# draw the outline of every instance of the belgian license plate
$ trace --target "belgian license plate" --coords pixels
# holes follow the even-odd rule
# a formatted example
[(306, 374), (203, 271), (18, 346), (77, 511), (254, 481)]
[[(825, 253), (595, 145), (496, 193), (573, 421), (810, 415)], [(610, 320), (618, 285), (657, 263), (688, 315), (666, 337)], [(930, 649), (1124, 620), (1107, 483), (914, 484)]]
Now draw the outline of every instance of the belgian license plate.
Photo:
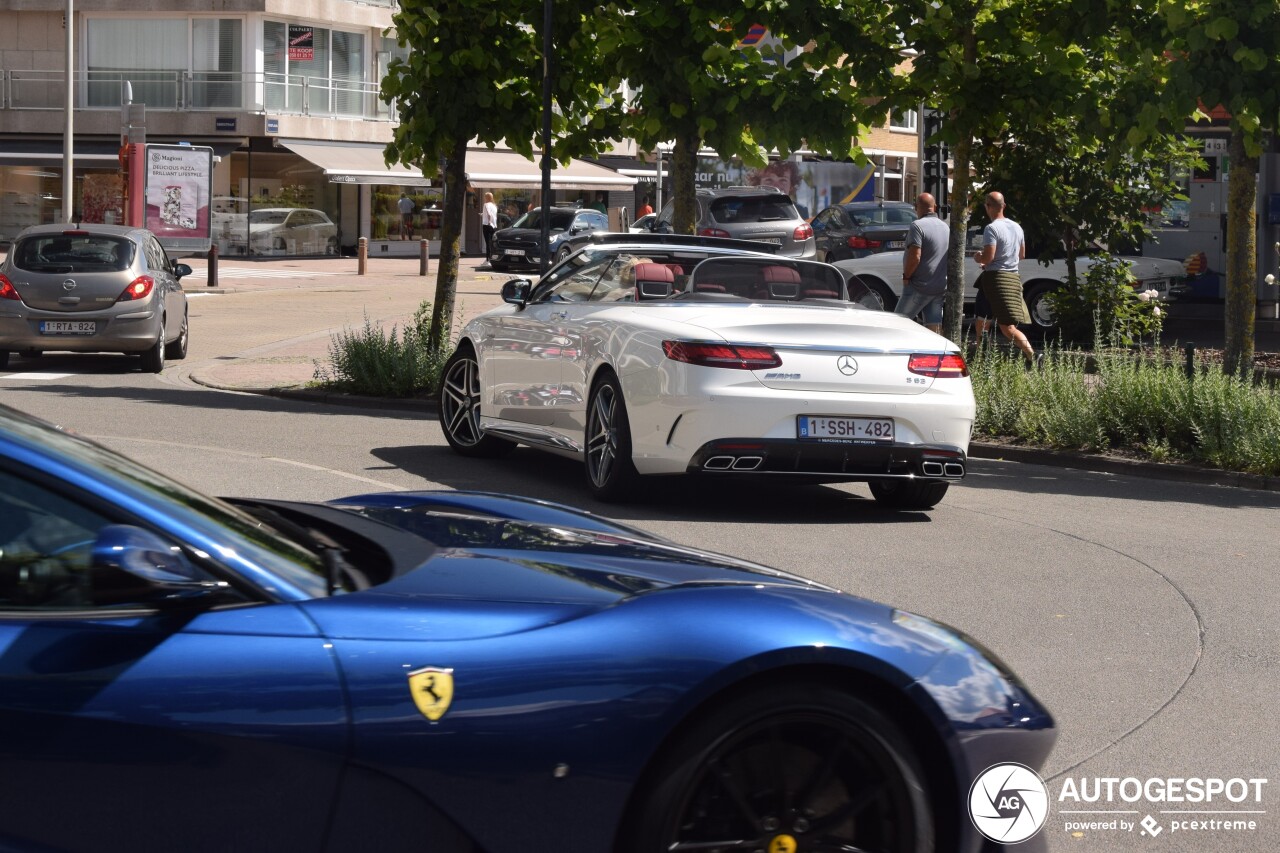
[(510, 256), (523, 256), (525, 250), (508, 248), (503, 250), (505, 255)]
[(40, 333), (47, 335), (93, 335), (96, 331), (96, 321), (41, 321), (40, 326)]
[(1149, 280), (1144, 283), (1146, 289), (1153, 289), (1161, 293), (1168, 291), (1168, 279), (1155, 279), (1153, 280)]
[(782, 237), (757, 237), (753, 239), (759, 242), (763, 242), (778, 245), (782, 245)]
[(905, 241), (901, 240), (891, 240), (893, 241), (888, 241), (886, 245), (888, 249), (903, 249), (905, 246)]
[(868, 418), (821, 416), (798, 416), (797, 421), (797, 433), (799, 439), (830, 439), (856, 441), (893, 442), (894, 438), (894, 420), (887, 418)]

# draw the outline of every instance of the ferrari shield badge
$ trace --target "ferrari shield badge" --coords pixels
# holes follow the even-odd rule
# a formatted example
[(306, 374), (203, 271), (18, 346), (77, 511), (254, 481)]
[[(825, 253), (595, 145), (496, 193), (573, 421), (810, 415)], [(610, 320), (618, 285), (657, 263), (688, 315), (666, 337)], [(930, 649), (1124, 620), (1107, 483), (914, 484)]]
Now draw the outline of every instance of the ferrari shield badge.
[(449, 708), (453, 697), (454, 684), (452, 668), (425, 667), (408, 673), (408, 682), (412, 698), (418, 710), (429, 720), (433, 722), (440, 720)]

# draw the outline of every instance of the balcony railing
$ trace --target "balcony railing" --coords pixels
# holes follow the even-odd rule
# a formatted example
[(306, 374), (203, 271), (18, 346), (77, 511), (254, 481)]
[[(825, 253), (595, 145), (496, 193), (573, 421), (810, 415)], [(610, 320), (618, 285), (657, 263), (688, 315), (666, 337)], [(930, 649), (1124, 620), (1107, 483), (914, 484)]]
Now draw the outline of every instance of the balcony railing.
[[(380, 99), (377, 83), (339, 79), (264, 73), (121, 70), (80, 72), (74, 75), (76, 109), (119, 109), (123, 81), (131, 82), (133, 102), (145, 104), (148, 110), (197, 112), (226, 111), (397, 121), (394, 109)], [(64, 109), (66, 102), (66, 74), (60, 71), (0, 70), (0, 109), (29, 110)]]

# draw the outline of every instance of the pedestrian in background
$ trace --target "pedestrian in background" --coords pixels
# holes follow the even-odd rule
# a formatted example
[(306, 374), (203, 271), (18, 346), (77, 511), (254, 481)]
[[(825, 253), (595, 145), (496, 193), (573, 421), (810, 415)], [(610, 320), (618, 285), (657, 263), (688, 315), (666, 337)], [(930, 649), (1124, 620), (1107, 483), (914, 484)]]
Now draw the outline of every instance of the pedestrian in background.
[(637, 219), (646, 215), (652, 214), (654, 212), (649, 200), (649, 196), (645, 195), (642, 199), (642, 203), (637, 212)]
[(1031, 364), (1036, 364), (1037, 357), (1032, 345), (1017, 325), (1031, 322), (1025, 301), (1019, 271), (1019, 262), (1025, 258), (1025, 239), (1022, 227), (1005, 216), (1005, 199), (1001, 193), (992, 191), (986, 195), (984, 206), (990, 221), (983, 233), (983, 249), (973, 255), (982, 270), (977, 283), (979, 293), (975, 308), (975, 326), (979, 341), (988, 327), (992, 316), (1003, 335), (1017, 346)]
[(591, 208), (603, 214), (607, 214), (606, 197), (604, 193), (597, 193), (597, 198), (595, 204), (592, 205)]
[(935, 199), (930, 193), (921, 193), (915, 202), (916, 219), (909, 228), (904, 256), (902, 294), (897, 303), (895, 313), (912, 319), (921, 314), (927, 328), (936, 333), (941, 333), (944, 302), (947, 284), (947, 257), (949, 241), (949, 227), (937, 216)]
[(413, 200), (408, 197), (406, 193), (402, 192), (398, 203), (398, 207), (400, 214), (400, 240), (413, 239), (413, 217), (415, 206)]
[(492, 256), (492, 239), (497, 227), (498, 219), (497, 209), (492, 192), (486, 192), (483, 197), (484, 201), (482, 212), (481, 221), (485, 244), (485, 252), (486, 260)]

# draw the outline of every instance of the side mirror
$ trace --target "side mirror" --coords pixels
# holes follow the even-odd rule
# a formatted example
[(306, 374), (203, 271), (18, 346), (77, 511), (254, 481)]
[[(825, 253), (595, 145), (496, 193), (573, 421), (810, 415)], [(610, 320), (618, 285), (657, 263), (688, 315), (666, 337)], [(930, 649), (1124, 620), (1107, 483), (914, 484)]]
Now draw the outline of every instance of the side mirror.
[(182, 263), (174, 264), (174, 276), (179, 279), (192, 274), (192, 269), (189, 265)]
[(532, 282), (528, 279), (510, 279), (502, 285), (501, 297), (504, 302), (522, 307), (527, 304), (532, 287)]
[(137, 602), (170, 603), (188, 602), (214, 597), (229, 590), (227, 582), (210, 580), (179, 551), (171, 547), (154, 533), (132, 525), (111, 525), (101, 529), (91, 549), (90, 570), (93, 603), (97, 605), (105, 605)]

